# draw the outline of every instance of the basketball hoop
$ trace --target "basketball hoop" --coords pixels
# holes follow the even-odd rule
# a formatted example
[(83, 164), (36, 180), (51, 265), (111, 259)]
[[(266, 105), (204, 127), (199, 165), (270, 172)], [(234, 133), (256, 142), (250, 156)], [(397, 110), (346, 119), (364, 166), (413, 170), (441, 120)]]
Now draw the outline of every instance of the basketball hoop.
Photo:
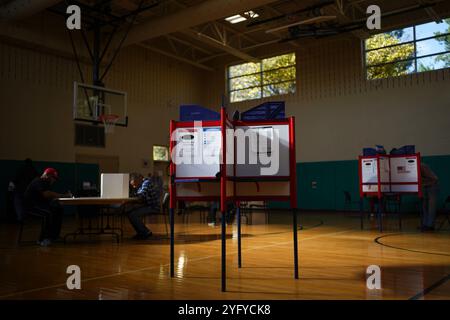
[(105, 133), (113, 133), (114, 131), (115, 126), (118, 121), (120, 117), (118, 115), (112, 114), (104, 114), (99, 117), (99, 120), (103, 122), (105, 131)]

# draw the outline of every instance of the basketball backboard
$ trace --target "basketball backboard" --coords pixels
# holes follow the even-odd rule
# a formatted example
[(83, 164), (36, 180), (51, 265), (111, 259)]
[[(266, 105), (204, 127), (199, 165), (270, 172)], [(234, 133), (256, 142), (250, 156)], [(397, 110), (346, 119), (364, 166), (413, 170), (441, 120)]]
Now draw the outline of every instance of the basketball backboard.
[(74, 82), (73, 113), (74, 120), (95, 123), (103, 123), (102, 118), (110, 116), (118, 116), (115, 125), (122, 126), (127, 126), (128, 122), (127, 111), (127, 93), (102, 87), (95, 86), (76, 82)]

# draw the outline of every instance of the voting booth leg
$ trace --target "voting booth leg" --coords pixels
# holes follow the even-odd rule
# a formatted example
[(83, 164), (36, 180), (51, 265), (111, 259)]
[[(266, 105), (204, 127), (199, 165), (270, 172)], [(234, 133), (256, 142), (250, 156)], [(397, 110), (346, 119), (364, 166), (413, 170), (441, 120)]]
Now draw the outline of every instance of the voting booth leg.
[(382, 219), (382, 209), (381, 211), (382, 205), (382, 199), (379, 199), (378, 203), (377, 214), (378, 218), (379, 230), (381, 232), (383, 232)]
[(238, 242), (238, 268), (241, 268), (242, 266), (241, 246), (241, 216), (240, 207), (238, 206), (237, 205), (236, 210), (237, 224)]
[(226, 292), (226, 213), (224, 210), (222, 213), (222, 226), (221, 235), (222, 245), (221, 264), (221, 282), (222, 292)]
[(360, 218), (361, 230), (363, 230), (364, 226), (363, 227), (364, 221), (364, 214), (363, 209), (364, 201), (363, 203), (364, 198), (360, 198), (359, 207), (360, 214)]
[(294, 275), (295, 279), (298, 279), (299, 277), (298, 266), (298, 235), (297, 216), (297, 210), (295, 209), (292, 210), (293, 214), (293, 230), (294, 250)]
[(423, 226), (424, 210), (424, 198), (422, 197), (419, 202), (419, 207), (420, 205), (419, 211), (420, 227), (422, 230)]
[(169, 209), (170, 217), (170, 275), (173, 279), (174, 275), (174, 209), (172, 208)]

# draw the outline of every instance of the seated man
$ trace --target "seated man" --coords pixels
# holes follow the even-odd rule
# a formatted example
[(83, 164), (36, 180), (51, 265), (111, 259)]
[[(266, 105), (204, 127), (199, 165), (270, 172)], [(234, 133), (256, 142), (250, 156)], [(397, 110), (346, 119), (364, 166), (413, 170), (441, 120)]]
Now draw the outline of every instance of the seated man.
[(147, 239), (153, 234), (145, 225), (142, 220), (142, 217), (150, 213), (155, 213), (160, 212), (160, 196), (157, 188), (151, 180), (147, 178), (144, 179), (142, 175), (137, 173), (132, 173), (130, 176), (130, 183), (132, 187), (132, 196), (141, 198), (141, 203), (135, 206), (127, 213), (131, 224), (137, 233), (132, 239), (143, 240)]
[(45, 222), (42, 226), (41, 233), (38, 243), (42, 246), (47, 246), (51, 244), (51, 242), (59, 238), (62, 221), (63, 209), (56, 200), (57, 198), (70, 197), (71, 193), (61, 194), (57, 193), (50, 190), (52, 185), (55, 183), (58, 178), (58, 172), (53, 168), (47, 168), (40, 177), (35, 178), (28, 186), (25, 191), (25, 198), (28, 209), (41, 214), (45, 217)]

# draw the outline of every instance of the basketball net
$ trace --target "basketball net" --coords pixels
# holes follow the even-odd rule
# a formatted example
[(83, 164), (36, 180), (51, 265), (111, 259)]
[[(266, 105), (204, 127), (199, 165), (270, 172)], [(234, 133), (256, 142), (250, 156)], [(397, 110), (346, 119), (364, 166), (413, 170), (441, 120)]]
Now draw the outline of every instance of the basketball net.
[(104, 114), (99, 117), (102, 122), (103, 122), (104, 126), (105, 133), (113, 133), (117, 122), (119, 120), (119, 116), (118, 115), (110, 114)]

